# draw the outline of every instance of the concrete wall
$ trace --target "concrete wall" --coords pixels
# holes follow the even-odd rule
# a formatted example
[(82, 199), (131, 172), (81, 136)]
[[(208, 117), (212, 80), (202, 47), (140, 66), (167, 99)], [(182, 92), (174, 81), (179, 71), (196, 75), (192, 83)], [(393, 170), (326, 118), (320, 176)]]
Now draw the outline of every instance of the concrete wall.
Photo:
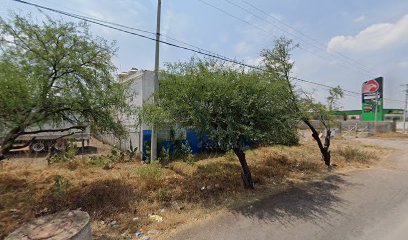
[(358, 132), (366, 132), (370, 133), (379, 132), (395, 132), (396, 130), (396, 126), (395, 122), (388, 122), (382, 121), (372, 122), (352, 121), (344, 121), (340, 122), (340, 130), (342, 133), (345, 132), (355, 131)]
[[(394, 122), (387, 121), (369, 122), (364, 122), (356, 120), (352, 121), (352, 120), (348, 121), (339, 121), (334, 124), (332, 124), (332, 128), (335, 128), (340, 130), (341, 131), (349, 131), (352, 129), (356, 129), (361, 132), (361, 131), (374, 132), (389, 132), (396, 131), (396, 129), (402, 129), (402, 122), (397, 124)], [(323, 127), (318, 120), (310, 120), (311, 124), (317, 129), (323, 129)], [(305, 130), (309, 129), (307, 125), (302, 122), (301, 121), (297, 127), (301, 130)], [(407, 125), (407, 129), (408, 127), (408, 122)]]
[(130, 141), (132, 141), (132, 144), (133, 148), (137, 147), (138, 149), (138, 153), (140, 150), (139, 146), (140, 140), (140, 133), (138, 132), (133, 131), (129, 131), (127, 137), (120, 139), (116, 138), (113, 134), (100, 134), (96, 136), (96, 138), (106, 144), (108, 144), (112, 146), (115, 146), (122, 151), (125, 151), (130, 150)]

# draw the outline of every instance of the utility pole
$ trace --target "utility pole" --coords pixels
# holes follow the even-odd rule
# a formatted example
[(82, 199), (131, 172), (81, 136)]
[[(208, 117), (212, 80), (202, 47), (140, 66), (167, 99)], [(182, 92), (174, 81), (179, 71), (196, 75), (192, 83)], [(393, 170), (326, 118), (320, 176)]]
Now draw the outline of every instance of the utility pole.
[[(157, 18), (156, 37), (155, 58), (154, 80), (154, 92), (157, 92), (159, 87), (159, 61), (160, 29), (161, 5), (161, 0), (158, 0), (157, 13)], [(151, 146), (151, 161), (153, 161), (157, 159), (157, 146), (158, 128), (153, 123), (152, 127)], [(157, 102), (155, 98), (153, 97), (154, 104), (158, 103)]]
[(406, 115), (407, 111), (408, 95), (408, 84), (405, 84), (406, 87), (405, 92), (405, 104), (403, 114), (403, 132), (405, 135), (406, 131)]

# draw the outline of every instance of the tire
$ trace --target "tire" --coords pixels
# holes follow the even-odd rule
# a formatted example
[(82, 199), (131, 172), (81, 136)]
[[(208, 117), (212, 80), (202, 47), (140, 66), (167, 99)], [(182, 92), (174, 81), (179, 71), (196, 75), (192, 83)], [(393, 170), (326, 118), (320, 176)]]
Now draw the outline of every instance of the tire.
[(36, 152), (36, 153), (44, 151), (47, 148), (44, 142), (38, 141), (36, 142), (35, 142), (30, 145), (30, 149), (32, 152)]
[(62, 151), (66, 150), (68, 146), (68, 142), (65, 140), (60, 140), (56, 141), (53, 145), (53, 148), (58, 151)]

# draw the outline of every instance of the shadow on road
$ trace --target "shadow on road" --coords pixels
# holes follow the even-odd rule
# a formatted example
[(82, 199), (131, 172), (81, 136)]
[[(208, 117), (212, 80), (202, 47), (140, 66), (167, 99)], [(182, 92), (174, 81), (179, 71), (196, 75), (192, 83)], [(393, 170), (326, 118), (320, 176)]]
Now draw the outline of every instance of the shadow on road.
[(270, 221), (278, 221), (285, 225), (291, 225), (295, 224), (295, 221), (302, 220), (312, 221), (318, 219), (320, 220), (336, 214), (341, 214), (338, 207), (347, 203), (337, 196), (341, 187), (353, 185), (356, 185), (345, 180), (345, 175), (330, 175), (323, 180), (317, 182), (313, 182), (300, 186), (294, 186), (286, 192), (263, 199), (249, 206), (247, 206), (234, 210), (235, 213), (243, 215), (247, 217), (269, 222)]

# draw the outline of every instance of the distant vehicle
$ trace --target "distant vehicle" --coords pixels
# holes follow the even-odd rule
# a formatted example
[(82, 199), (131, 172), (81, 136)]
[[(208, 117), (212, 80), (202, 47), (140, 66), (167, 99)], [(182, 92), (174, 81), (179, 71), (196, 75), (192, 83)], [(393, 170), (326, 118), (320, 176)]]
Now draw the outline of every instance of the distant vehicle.
[[(46, 150), (52, 148), (58, 151), (62, 151), (68, 146), (69, 142), (80, 142), (84, 143), (85, 140), (89, 141), (90, 137), (91, 137), (89, 124), (85, 124), (86, 128), (84, 130), (75, 128), (64, 131), (57, 131), (60, 129), (67, 129), (74, 126), (74, 125), (67, 122), (63, 122), (58, 124), (51, 124), (47, 123), (37, 127), (30, 127), (24, 131), (33, 132), (41, 130), (52, 130), (48, 132), (46, 131), (40, 133), (26, 134), (20, 136), (16, 139), (15, 146), (21, 146), (28, 145), (31, 151), (36, 152), (41, 152)], [(0, 129), (0, 142), (7, 133), (6, 129)]]

